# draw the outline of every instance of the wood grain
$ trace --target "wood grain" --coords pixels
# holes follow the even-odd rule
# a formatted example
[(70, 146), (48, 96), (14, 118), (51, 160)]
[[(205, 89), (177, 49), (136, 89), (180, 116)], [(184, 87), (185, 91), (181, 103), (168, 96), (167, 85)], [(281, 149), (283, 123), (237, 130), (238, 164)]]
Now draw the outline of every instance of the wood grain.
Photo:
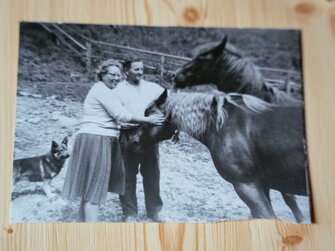
[[(97, 1), (79, 0), (1, 0), (0, 5), (1, 35), (0, 50), (0, 77), (1, 81), (0, 104), (0, 164), (1, 168), (0, 183), (0, 250), (165, 250), (171, 251), (180, 250), (334, 250), (335, 242), (335, 196), (334, 187), (335, 171), (333, 158), (335, 149), (335, 114), (333, 110), (335, 106), (335, 6), (333, 1), (255, 0), (224, 1), (220, 0), (101, 0)], [(308, 146), (314, 209), (315, 223), (311, 225), (297, 225), (280, 222), (262, 220), (227, 222), (211, 224), (122, 224), (79, 224), (9, 224), (11, 175), (11, 167), (13, 150), (18, 49), (18, 29), (20, 20), (37, 21), (86, 23), (203, 26), (219, 27), (298, 28), (303, 30), (303, 56)]]

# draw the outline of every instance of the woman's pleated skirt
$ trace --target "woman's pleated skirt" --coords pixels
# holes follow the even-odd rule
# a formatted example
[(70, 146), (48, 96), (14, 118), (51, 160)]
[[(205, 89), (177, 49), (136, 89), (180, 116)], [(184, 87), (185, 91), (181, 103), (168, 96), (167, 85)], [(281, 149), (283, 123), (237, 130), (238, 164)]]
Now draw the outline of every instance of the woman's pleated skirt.
[(104, 204), (106, 201), (108, 192), (113, 192), (119, 194), (124, 194), (125, 184), (125, 174), (121, 148), (117, 137), (105, 136), (85, 133), (81, 133), (77, 135), (70, 158), (67, 172), (63, 188), (62, 195), (65, 199), (73, 200), (79, 197), (83, 198), (85, 202), (89, 202), (93, 204)]

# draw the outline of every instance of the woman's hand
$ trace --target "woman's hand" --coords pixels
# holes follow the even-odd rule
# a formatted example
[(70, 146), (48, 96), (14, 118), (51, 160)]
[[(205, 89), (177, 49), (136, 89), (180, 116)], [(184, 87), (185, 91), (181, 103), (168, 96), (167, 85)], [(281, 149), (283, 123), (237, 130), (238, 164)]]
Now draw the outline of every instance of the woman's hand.
[(154, 125), (162, 125), (164, 123), (165, 119), (164, 115), (151, 115), (147, 117), (148, 119), (148, 123)]

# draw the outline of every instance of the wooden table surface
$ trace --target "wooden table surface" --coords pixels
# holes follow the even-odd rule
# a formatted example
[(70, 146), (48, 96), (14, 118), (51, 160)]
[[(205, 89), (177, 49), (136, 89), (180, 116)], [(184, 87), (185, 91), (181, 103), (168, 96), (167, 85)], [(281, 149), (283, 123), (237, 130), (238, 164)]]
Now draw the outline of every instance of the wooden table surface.
[[(335, 151), (335, 3), (324, 0), (313, 1), (275, 0), (149, 0), (0, 0), (1, 37), (0, 48), (0, 77), (1, 81), (0, 102), (0, 164), (1, 168), (0, 181), (0, 250), (160, 250), (330, 250), (335, 250), (335, 165), (333, 159)], [(132, 223), (86, 224), (77, 223), (71, 224), (9, 224), (11, 175), (14, 134), (16, 84), (17, 76), (19, 21), (36, 21), (116, 24), (163, 25), (225, 27), (290, 28), (302, 28), (303, 46), (303, 62), (304, 72), (308, 147), (313, 198), (315, 223), (311, 225), (298, 225), (272, 221), (261, 220), (228, 222), (211, 224), (182, 224)]]

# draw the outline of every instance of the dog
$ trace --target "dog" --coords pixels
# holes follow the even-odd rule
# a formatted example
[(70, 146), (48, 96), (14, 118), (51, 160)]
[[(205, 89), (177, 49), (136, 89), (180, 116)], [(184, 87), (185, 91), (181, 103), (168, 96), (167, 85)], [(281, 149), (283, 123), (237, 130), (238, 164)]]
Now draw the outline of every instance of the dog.
[(55, 195), (52, 191), (51, 184), (51, 180), (58, 175), (63, 167), (66, 160), (70, 156), (67, 145), (68, 141), (68, 137), (65, 137), (60, 144), (59, 144), (52, 140), (51, 149), (48, 153), (43, 155), (27, 158), (18, 159), (14, 160), (13, 167), (13, 185), (19, 181), (26, 180), (32, 182), (43, 182), (43, 189), (46, 195), (50, 197), (54, 197)]

